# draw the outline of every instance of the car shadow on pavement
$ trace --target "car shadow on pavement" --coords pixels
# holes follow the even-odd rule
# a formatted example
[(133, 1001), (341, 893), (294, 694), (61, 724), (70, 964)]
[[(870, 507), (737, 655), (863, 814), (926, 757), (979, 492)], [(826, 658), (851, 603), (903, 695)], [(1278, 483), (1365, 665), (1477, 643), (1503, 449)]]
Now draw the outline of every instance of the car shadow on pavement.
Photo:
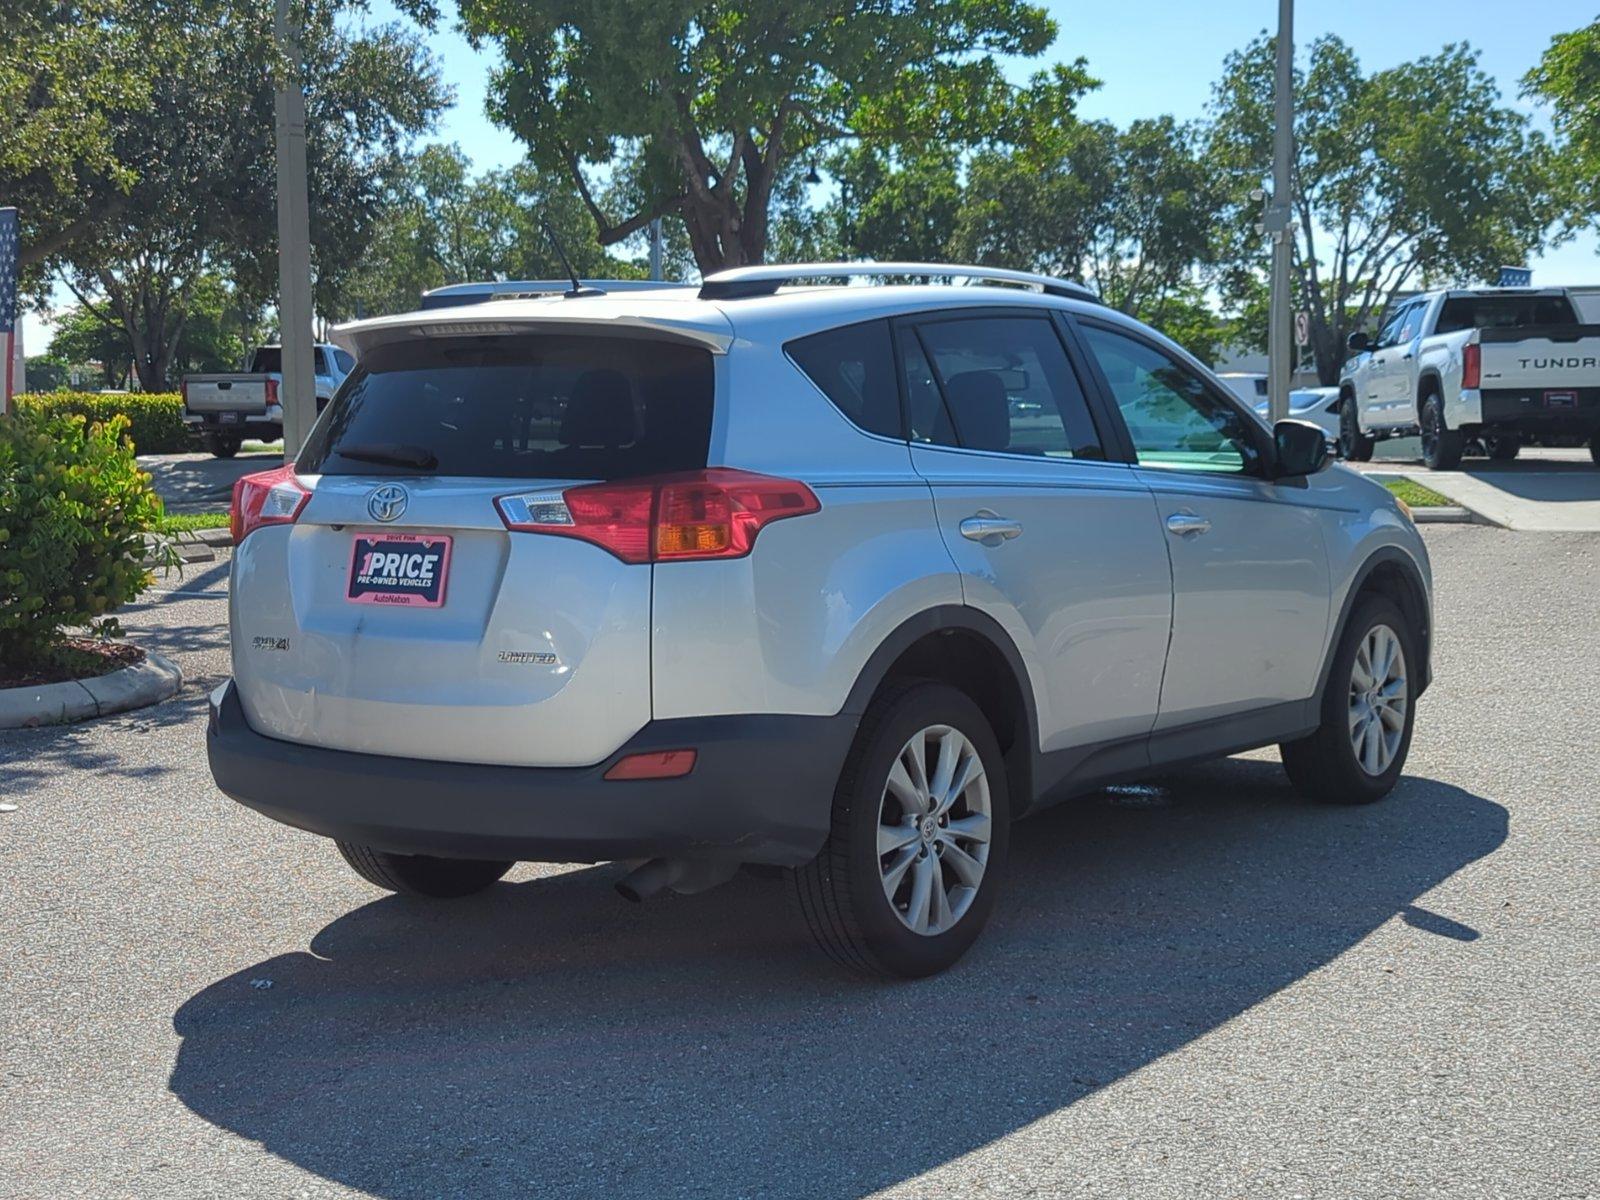
[(1505, 840), (1508, 816), (1502, 806), (1449, 785), (1408, 777), (1384, 804), (1325, 809), (1295, 798), (1275, 762), (1234, 759), (1173, 774), (1150, 786), (1105, 791), (1017, 826), (1008, 891), (974, 952), (945, 976), (907, 984), (841, 976), (810, 948), (777, 882), (746, 877), (702, 895), (627, 907), (609, 889), (621, 868), (607, 866), (503, 885), (467, 901), (434, 905), (384, 897), (334, 920), (311, 943), (214, 982), (185, 1002), (173, 1019), (181, 1041), (169, 1087), (196, 1114), (324, 1178), (383, 1197), (757, 1195), (855, 1197), (922, 1174), (1065, 1107), (1198, 1038), (1348, 950), (1390, 919), (1450, 938), (1450, 953), (1472, 954), (1473, 928), (1413, 901)]

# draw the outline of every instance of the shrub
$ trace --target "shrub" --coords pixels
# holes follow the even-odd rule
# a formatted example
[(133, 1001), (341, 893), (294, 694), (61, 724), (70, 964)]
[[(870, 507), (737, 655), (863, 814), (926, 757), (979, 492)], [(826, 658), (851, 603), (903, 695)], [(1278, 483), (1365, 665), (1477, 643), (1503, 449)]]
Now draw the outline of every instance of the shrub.
[(16, 670), (50, 662), (68, 629), (90, 625), (106, 635), (118, 632), (110, 613), (148, 586), (152, 576), (142, 564), (145, 554), (143, 535), (155, 528), (163, 513), (162, 504), (135, 462), (124, 417), (89, 425), (82, 417), (46, 415), (30, 405), (0, 420), (0, 665)]
[(138, 454), (176, 453), (194, 449), (193, 440), (181, 419), (182, 401), (178, 393), (141, 393), (109, 394), (74, 392), (25, 394), (19, 398), (19, 408), (49, 415), (79, 415), (91, 423), (108, 421), (118, 415), (128, 418), (128, 433)]

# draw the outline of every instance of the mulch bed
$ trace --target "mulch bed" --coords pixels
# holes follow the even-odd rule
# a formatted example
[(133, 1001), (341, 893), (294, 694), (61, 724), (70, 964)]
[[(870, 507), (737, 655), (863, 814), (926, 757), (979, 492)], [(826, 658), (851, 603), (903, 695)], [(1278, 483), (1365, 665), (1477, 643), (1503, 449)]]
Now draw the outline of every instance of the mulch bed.
[(36, 686), (99, 676), (137, 664), (145, 658), (144, 650), (127, 643), (103, 642), (90, 638), (71, 638), (65, 640), (49, 664), (32, 664), (28, 669), (16, 669), (0, 663), (0, 689)]

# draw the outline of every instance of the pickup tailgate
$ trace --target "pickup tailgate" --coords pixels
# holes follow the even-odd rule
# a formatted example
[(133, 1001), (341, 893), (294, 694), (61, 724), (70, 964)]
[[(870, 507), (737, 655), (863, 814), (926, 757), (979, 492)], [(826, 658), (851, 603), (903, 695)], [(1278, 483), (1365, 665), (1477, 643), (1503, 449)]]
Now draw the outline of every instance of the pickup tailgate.
[(237, 412), (249, 414), (265, 414), (269, 404), (269, 394), (272, 377), (265, 374), (198, 374), (185, 376), (183, 380), (184, 402), (188, 411), (198, 414), (225, 412)]
[(1531, 392), (1600, 387), (1600, 325), (1562, 325), (1479, 330), (1478, 339), (1481, 349), (1481, 387), (1494, 390), (1513, 389)]

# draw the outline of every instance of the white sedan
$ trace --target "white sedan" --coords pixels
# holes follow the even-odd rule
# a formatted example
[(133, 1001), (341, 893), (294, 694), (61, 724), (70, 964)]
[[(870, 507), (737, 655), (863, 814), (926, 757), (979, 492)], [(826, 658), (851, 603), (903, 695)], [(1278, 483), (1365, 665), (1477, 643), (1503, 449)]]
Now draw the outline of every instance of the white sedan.
[[(1339, 433), (1339, 415), (1338, 411), (1339, 389), (1335, 387), (1316, 387), (1291, 390), (1289, 398), (1289, 417), (1313, 423), (1322, 428), (1330, 443), (1337, 444)], [(1256, 411), (1265, 419), (1269, 419), (1269, 404), (1265, 399), (1255, 404)]]

